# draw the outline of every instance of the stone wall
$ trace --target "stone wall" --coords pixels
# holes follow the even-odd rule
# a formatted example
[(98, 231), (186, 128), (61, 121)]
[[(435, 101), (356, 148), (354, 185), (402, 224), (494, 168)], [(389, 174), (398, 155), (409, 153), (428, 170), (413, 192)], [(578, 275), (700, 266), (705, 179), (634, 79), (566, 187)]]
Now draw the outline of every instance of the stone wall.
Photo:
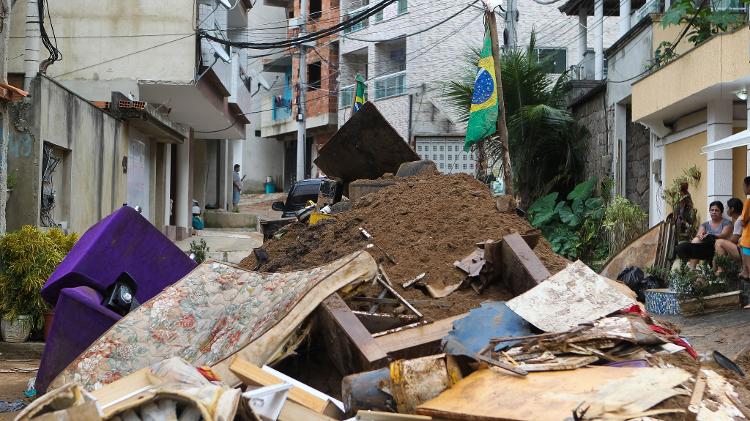
[[(626, 134), (626, 198), (637, 204), (647, 213), (649, 209), (649, 187), (650, 165), (650, 137), (649, 130), (640, 124), (631, 122), (627, 125)], [(630, 115), (628, 115), (628, 121), (630, 121)]]
[(591, 95), (571, 107), (571, 111), (576, 119), (589, 130), (585, 152), (585, 171), (586, 177), (594, 176), (601, 180), (612, 176), (612, 148), (610, 140), (610, 136), (613, 126), (613, 108), (606, 109), (605, 97), (606, 91), (602, 90), (599, 92)]

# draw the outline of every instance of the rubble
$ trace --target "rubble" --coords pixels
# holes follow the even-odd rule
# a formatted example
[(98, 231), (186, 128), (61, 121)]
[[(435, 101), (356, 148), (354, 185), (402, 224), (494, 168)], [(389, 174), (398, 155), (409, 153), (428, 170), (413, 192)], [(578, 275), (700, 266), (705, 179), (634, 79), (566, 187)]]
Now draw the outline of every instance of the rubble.
[[(379, 246), (386, 250), (398, 263), (394, 264), (375, 249), (372, 253), (387, 272), (399, 293), (409, 300), (426, 298), (422, 291), (411, 288), (403, 289), (400, 285), (425, 273), (421, 283), (431, 285), (436, 289), (453, 286), (465, 280), (465, 274), (455, 268), (452, 263), (463, 258), (474, 250), (477, 241), (500, 240), (503, 236), (515, 232), (522, 234), (534, 231), (528, 222), (514, 213), (502, 213), (497, 210), (495, 201), (487, 187), (466, 174), (445, 175), (433, 173), (425, 173), (413, 177), (395, 178), (396, 184), (367, 195), (355, 203), (352, 210), (337, 215), (337, 219), (312, 226), (296, 223), (288, 226), (284, 236), (265, 242), (264, 247), (269, 259), (258, 267), (259, 271), (280, 272), (311, 268), (364, 248), (367, 243), (358, 231), (361, 226), (374, 236)], [(471, 289), (455, 291), (443, 299), (451, 307), (443, 308), (422, 306), (420, 309), (428, 319), (437, 320), (465, 312), (488, 299), (507, 300), (513, 296), (507, 289), (497, 284), (490, 286), (481, 296)], [(540, 239), (533, 251), (550, 272), (556, 273), (568, 264), (565, 259), (553, 253), (545, 240)], [(258, 266), (253, 256), (248, 256), (240, 265), (246, 268), (254, 268)]]
[(444, 176), (428, 171), (408, 178), (388, 177), (394, 184), (362, 196), (351, 209), (311, 224), (292, 223), (248, 256), (240, 267), (207, 260), (136, 308), (128, 308), (107, 332), (94, 341), (51, 383), (55, 387), (17, 415), (16, 421), (244, 420), (283, 421), (312, 420), (502, 420), (750, 419), (750, 380), (743, 375), (750, 367), (750, 353), (736, 361), (715, 352), (712, 360), (700, 360), (697, 351), (670, 326), (650, 317), (629, 287), (596, 273), (580, 261), (571, 263), (551, 252), (549, 246), (508, 203), (499, 203), (485, 187), (466, 175)]

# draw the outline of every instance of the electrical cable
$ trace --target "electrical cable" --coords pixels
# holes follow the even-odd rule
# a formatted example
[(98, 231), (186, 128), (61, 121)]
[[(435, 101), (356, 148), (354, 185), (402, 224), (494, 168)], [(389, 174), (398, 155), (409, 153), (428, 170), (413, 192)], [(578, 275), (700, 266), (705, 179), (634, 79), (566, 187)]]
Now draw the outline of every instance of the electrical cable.
[(310, 41), (314, 41), (352, 27), (358, 23), (368, 18), (386, 7), (397, 0), (381, 0), (375, 6), (356, 16), (326, 29), (312, 32), (296, 38), (274, 43), (233, 42), (222, 39), (209, 34), (204, 31), (199, 32), (200, 36), (218, 43), (238, 48), (267, 49), (295, 46)]
[(382, 39), (365, 39), (354, 37), (345, 34), (341, 37), (357, 41), (366, 42), (385, 42), (408, 37), (420, 34), (428, 31), (449, 21), (470, 8), (480, 0), (475, 0), (470, 4), (455, 13), (440, 21), (435, 24), (423, 29), (409, 34), (398, 36), (394, 38)]

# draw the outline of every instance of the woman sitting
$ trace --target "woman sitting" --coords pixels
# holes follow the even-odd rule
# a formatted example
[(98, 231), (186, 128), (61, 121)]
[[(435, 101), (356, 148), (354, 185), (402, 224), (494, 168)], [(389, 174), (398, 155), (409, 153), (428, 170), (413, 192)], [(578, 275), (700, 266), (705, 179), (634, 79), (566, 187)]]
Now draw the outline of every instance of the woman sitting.
[(684, 261), (688, 261), (688, 266), (694, 269), (699, 260), (713, 261), (714, 253), (714, 248), (716, 240), (729, 238), (732, 232), (732, 224), (730, 220), (723, 217), (724, 207), (720, 201), (715, 201), (709, 204), (709, 210), (710, 220), (701, 224), (696, 235), (691, 242), (683, 242), (677, 245), (677, 255)]

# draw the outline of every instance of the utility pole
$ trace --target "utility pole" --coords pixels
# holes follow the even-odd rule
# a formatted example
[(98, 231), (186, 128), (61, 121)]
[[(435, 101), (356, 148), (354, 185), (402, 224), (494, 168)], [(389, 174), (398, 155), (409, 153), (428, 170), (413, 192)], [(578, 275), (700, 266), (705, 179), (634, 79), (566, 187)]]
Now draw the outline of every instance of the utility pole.
[(501, 52), (499, 46), (497, 27), (494, 11), (488, 9), (485, 13), (485, 19), (489, 27), (493, 52), (493, 56), (498, 96), (498, 108), (497, 129), (503, 149), (502, 163), (503, 169), (503, 176), (505, 187), (505, 193), (509, 195), (513, 195), (513, 187), (511, 165), (509, 152), (508, 133), (506, 123), (504, 99), (502, 84), (502, 78), (500, 58)]
[(506, 5), (506, 11), (504, 15), (504, 21), (505, 31), (507, 36), (507, 40), (505, 44), (505, 48), (516, 49), (517, 45), (517, 31), (516, 24), (517, 14), (517, 10), (516, 4), (517, 0), (507, 0)]
[[(2, 110), (2, 124), (0, 136), (0, 235), (4, 234), (7, 228), (6, 217), (6, 206), (8, 197), (7, 192), (8, 168), (9, 115), (7, 103)], [(7, 83), (7, 54), (10, 31), (11, 0), (0, 0), (0, 11), (0, 78), (3, 83)]]
[[(298, 89), (298, 95), (297, 114), (296, 118), (297, 122), (297, 143), (296, 164), (297, 180), (301, 180), (305, 178), (306, 167), (305, 163), (306, 141), (306, 132), (305, 111), (306, 93), (307, 85), (306, 81), (307, 77), (306, 58), (306, 46), (302, 43), (298, 43), (299, 53), (299, 66), (298, 81), (297, 85)], [(306, 32), (307, 6), (307, 0), (300, 0), (300, 26), (299, 37), (305, 36)]]

